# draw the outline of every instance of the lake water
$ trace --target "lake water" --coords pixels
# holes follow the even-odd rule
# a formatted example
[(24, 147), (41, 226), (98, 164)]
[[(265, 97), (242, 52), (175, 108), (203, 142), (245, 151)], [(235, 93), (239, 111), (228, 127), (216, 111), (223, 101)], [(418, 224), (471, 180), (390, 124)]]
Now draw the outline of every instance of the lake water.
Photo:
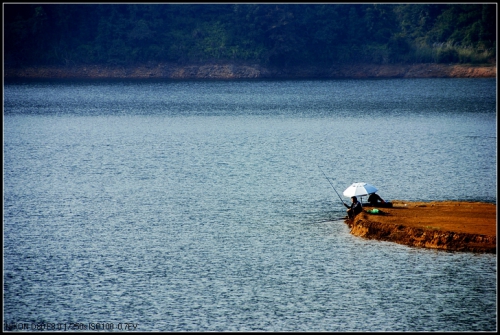
[(376, 186), (385, 200), (431, 201), (436, 200), (497, 201), (496, 79), (422, 79), (356, 80), (244, 81), (20, 81), (4, 83), (4, 238), (4, 329), (93, 329), (157, 331), (495, 331), (497, 327), (497, 255), (426, 250), (351, 236), (343, 220), (346, 210), (321, 171), (326, 172), (339, 194), (353, 182), (367, 182)]

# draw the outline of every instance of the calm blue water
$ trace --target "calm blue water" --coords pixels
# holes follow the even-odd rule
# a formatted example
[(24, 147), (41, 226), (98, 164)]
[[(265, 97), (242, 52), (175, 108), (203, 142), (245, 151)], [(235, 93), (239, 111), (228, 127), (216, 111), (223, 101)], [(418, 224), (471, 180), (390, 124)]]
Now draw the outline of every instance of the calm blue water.
[(497, 201), (496, 79), (393, 79), (373, 80), (188, 82), (138, 81), (28, 81), (4, 83), (4, 322), (35, 328), (37, 324), (78, 325), (82, 330), (92, 330), (93, 322), (121, 331), (130, 322), (142, 331), (496, 331), (497, 327), (497, 255), (442, 252), (353, 237), (343, 221), (345, 210), (318, 166), (330, 177), (339, 194), (353, 182), (367, 182), (376, 186), (384, 199), (418, 201), (445, 200)]

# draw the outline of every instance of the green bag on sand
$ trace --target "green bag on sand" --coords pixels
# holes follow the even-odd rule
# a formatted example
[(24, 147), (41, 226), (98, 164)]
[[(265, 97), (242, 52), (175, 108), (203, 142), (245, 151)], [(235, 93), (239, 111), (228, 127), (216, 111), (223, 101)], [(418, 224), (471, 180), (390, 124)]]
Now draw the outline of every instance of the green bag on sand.
[(365, 211), (370, 214), (381, 214), (381, 211), (379, 209), (375, 208), (373, 209)]

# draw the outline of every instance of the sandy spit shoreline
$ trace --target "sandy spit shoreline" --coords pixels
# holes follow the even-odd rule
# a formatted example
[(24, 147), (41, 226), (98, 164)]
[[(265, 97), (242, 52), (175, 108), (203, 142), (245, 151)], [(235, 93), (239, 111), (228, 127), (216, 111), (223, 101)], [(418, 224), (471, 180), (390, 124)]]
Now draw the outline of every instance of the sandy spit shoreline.
[(496, 204), (475, 202), (438, 201), (430, 202), (408, 202), (395, 199), (393, 208), (377, 208), (383, 212), (383, 215), (370, 214), (366, 211), (374, 208), (368, 207), (353, 220), (346, 220), (352, 234), (360, 237), (393, 242), (410, 246), (453, 251), (459, 251), (485, 253), (496, 253)]
[(496, 64), (481, 65), (433, 64), (391, 65), (372, 65), (368, 64), (324, 67), (300, 67), (278, 68), (265, 67), (257, 64), (229, 63), (208, 63), (181, 65), (173, 63), (159, 63), (157, 64), (147, 64), (130, 67), (93, 65), (67, 66), (54, 67), (48, 66), (36, 67), (14, 68), (4, 67), (4, 78), (38, 78), (55, 79), (59, 78), (78, 79), (143, 79), (147, 78), (170, 79), (218, 79), (222, 80), (241, 79), (271, 79), (346, 78), (496, 78)]

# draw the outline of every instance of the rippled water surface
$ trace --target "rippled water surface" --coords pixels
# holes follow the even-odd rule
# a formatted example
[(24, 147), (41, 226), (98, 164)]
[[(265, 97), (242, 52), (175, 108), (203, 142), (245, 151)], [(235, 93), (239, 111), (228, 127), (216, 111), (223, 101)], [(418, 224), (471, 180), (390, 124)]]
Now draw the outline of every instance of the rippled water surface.
[(454, 253), (414, 248), (351, 236), (343, 220), (344, 208), (320, 169), (328, 175), (339, 194), (353, 182), (363, 181), (375, 185), (384, 199), (420, 200), (462, 200), (496, 202), (496, 79), (396, 79), (380, 80), (181, 82), (143, 81), (28, 81), (4, 83), (4, 321), (8, 323), (71, 323), (119, 325), (132, 322), (142, 331), (493, 331), (497, 329), (496, 255)]

